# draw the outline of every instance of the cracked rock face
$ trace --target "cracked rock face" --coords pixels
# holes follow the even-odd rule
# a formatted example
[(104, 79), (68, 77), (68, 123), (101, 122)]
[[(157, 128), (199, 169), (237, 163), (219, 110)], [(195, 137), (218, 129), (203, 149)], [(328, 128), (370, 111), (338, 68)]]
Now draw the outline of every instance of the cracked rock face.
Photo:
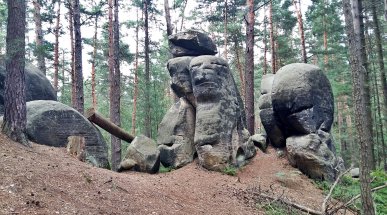
[(287, 134), (297, 135), (315, 133), (319, 130), (327, 132), (330, 131), (334, 116), (334, 104), (333, 95), (329, 81), (323, 72), (318, 67), (308, 64), (296, 63), (282, 67), (275, 76), (272, 89), (272, 104), (274, 112), (276, 113)]
[(175, 57), (188, 56), (215, 55), (217, 52), (216, 46), (210, 37), (203, 33), (197, 31), (190, 30), (182, 32), (169, 36), (171, 54)]
[(192, 79), (193, 92), (196, 99), (196, 122), (194, 142), (198, 155), (200, 163), (206, 168), (212, 170), (221, 171), (229, 165), (239, 166), (248, 159), (254, 156), (256, 152), (253, 143), (249, 139), (249, 135), (244, 126), (243, 107), (233, 78), (231, 74), (227, 63), (224, 59), (213, 56), (206, 55), (193, 58), (190, 64), (190, 68)]

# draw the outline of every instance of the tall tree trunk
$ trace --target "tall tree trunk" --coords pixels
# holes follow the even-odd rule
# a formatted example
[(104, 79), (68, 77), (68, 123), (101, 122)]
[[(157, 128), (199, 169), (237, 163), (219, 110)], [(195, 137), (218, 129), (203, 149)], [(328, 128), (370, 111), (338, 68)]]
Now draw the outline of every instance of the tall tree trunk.
[[(344, 129), (343, 110), (343, 102), (339, 101), (337, 103), (337, 114), (338, 132), (338, 139), (340, 140), (341, 152), (341, 157), (344, 159), (346, 166), (350, 166), (348, 165), (350, 162), (349, 149), (346, 138), (343, 136), (345, 133)], [(342, 100), (341, 98), (340, 100)]]
[(241, 86), (241, 90), (240, 88), (241, 94), (241, 98), (242, 96), (243, 101), (245, 101), (245, 87), (244, 74), (242, 65), (240, 57), (240, 49), (239, 42), (237, 36), (234, 35), (234, 46), (236, 59), (237, 67), (239, 75)]
[[(304, 29), (303, 25), (303, 21), (302, 16), (301, 9), (300, 5), (298, 7), (296, 1), (297, 0), (293, 0), (293, 4), (295, 8), (297, 15), (299, 30), (301, 39), (301, 43), (302, 59), (303, 63), (307, 63), (307, 59), (305, 43)], [(300, 3), (300, 1), (301, 0), (299, 0), (299, 5)]]
[(2, 128), (2, 132), (10, 138), (15, 141), (22, 143), (23, 145), (30, 146), (27, 139), (26, 132), (26, 99), (25, 68), (25, 43), (26, 21), (26, 2), (23, 0), (8, 0), (7, 36), (6, 37), (6, 70), (4, 100), (4, 116)]
[(150, 72), (149, 43), (149, 32), (148, 21), (149, 23), (148, 16), (148, 6), (149, 0), (144, 0), (143, 2), (143, 6), (145, 18), (144, 22), (145, 38), (145, 87), (146, 85), (145, 94), (145, 133), (144, 131), (145, 136), (150, 137), (151, 137), (151, 113), (150, 88)]
[(55, 51), (54, 58), (54, 89), (56, 93), (57, 94), (59, 90), (58, 85), (59, 67), (59, 43), (60, 25), (60, 14), (61, 4), (61, 0), (58, 0), (58, 5), (56, 21), (55, 34), (55, 42), (54, 53)]
[(273, 8), (273, 3), (274, 2), (270, 1), (269, 8), (269, 16), (270, 34), (270, 38), (271, 56), (271, 61), (272, 73), (275, 74), (277, 70), (276, 65), (276, 58), (275, 47), (274, 32), (273, 17), (272, 6)]
[(180, 14), (181, 18), (181, 22), (180, 31), (184, 30), (183, 29), (185, 17), (185, 11), (188, 1), (189, 0), (184, 0), (183, 5), (181, 9), (181, 16)]
[[(136, 45), (135, 62), (134, 81), (134, 89), (133, 102), (132, 121), (132, 125), (131, 134), (135, 136), (136, 134), (136, 120), (137, 114), (136, 116), (137, 106), (138, 88), (138, 66), (139, 48), (139, 22), (138, 9), (136, 10), (137, 14), (136, 31)], [(170, 29), (171, 31), (170, 33), (172, 34), (172, 29)]]
[[(112, 15), (112, 0), (109, 0), (109, 62), (110, 84), (110, 118), (111, 122), (118, 126), (122, 125), (121, 124), (120, 115), (120, 84), (119, 45), (119, 31), (118, 8), (118, 0), (114, 0), (114, 22)], [(121, 140), (115, 136), (111, 134), (111, 156), (112, 170), (117, 171), (121, 160)]]
[(381, 153), (379, 148), (378, 152), (379, 151), (379, 163), (381, 163), (380, 161), (383, 160), (383, 165), (385, 169), (386, 167), (386, 162), (387, 164), (385, 157), (386, 157), (385, 150), (383, 146), (385, 145), (384, 135), (383, 130), (384, 132), (384, 128), (382, 120), (381, 107), (380, 97), (377, 80), (376, 74), (374, 74), (375, 92), (376, 101), (377, 113), (377, 120), (374, 121), (378, 123), (374, 123), (377, 124), (379, 124), (377, 132), (379, 132), (380, 140), (380, 147), (382, 150), (382, 152)]
[(267, 22), (266, 9), (266, 5), (264, 8), (264, 37), (263, 41), (264, 45), (264, 54), (263, 71), (263, 75), (266, 75), (267, 73)]
[(42, 28), (41, 11), (40, 13), (41, 6), (41, 2), (38, 0), (33, 0), (32, 2), (34, 6), (34, 19), (35, 25), (36, 45), (36, 51), (35, 55), (36, 55), (38, 63), (38, 67), (46, 76), (46, 69), (44, 52), (45, 52), (43, 44), (43, 33)]
[(255, 124), (254, 101), (254, 25), (255, 21), (254, 16), (255, 16), (254, 11), (254, 0), (247, 0), (246, 5), (247, 3), (248, 13), (246, 23), (246, 53), (245, 62), (246, 60), (245, 67), (245, 91), (246, 95), (245, 104), (246, 114), (247, 130), (251, 133), (249, 134), (254, 134), (255, 132), (254, 128)]
[(70, 44), (71, 60), (71, 100), (72, 106), (75, 110), (76, 108), (76, 92), (75, 73), (75, 56), (74, 37), (74, 26), (73, 22), (74, 18), (73, 7), (73, 0), (68, 0), (69, 8), (68, 7), (69, 13), (69, 26), (70, 40), (71, 46)]
[[(370, 173), (371, 167), (369, 163), (370, 159), (370, 144), (372, 141), (370, 129), (367, 129), (371, 126), (367, 116), (363, 113), (366, 113), (366, 103), (365, 98), (361, 95), (364, 93), (365, 69), (362, 65), (361, 60), (361, 54), (360, 23), (359, 16), (354, 16), (352, 21), (351, 6), (349, 0), (343, 0), (343, 9), (345, 17), (346, 29), (348, 37), (350, 52), (350, 62), (352, 73), (353, 96), (356, 126), (358, 138), (357, 138), (360, 144), (360, 178), (361, 196), (363, 211), (366, 215), (374, 215), (375, 213), (371, 192), (370, 181)], [(355, 14), (358, 14), (358, 10)]]
[(80, 13), (80, 9), (79, 0), (74, 0), (73, 10), (74, 14), (74, 22), (75, 44), (75, 50), (74, 48), (75, 56), (74, 60), (75, 68), (75, 72), (74, 79), (75, 77), (76, 101), (76, 110), (82, 114), (84, 113), (84, 102), (83, 83), (82, 62), (82, 41), (81, 32)]
[[(164, 4), (165, 16), (167, 28), (167, 36), (168, 36), (172, 35), (173, 31), (173, 29), (171, 19), (170, 13), (169, 0), (164, 0)], [(137, 16), (137, 21), (138, 19), (138, 14)], [(137, 31), (137, 26), (136, 29)], [(138, 27), (138, 24), (137, 25)]]
[(387, 20), (387, 0), (384, 0), (384, 16), (386, 22)]
[(224, 54), (224, 59), (228, 60), (227, 59), (227, 41), (228, 43), (227, 38), (227, 33), (228, 17), (227, 11), (228, 9), (228, 2), (229, 1), (225, 0), (224, 5), (224, 37), (223, 35), (224, 39), (224, 51), (223, 56)]
[(64, 99), (65, 85), (65, 52), (63, 48), (62, 51), (62, 66), (61, 64), (62, 68), (62, 80), (61, 95), (61, 102), (64, 103), (65, 103)]
[(93, 107), (96, 111), (97, 109), (97, 105), (96, 86), (96, 76), (95, 72), (96, 62), (97, 44), (98, 28), (98, 22), (99, 16), (97, 15), (96, 14), (95, 19), (94, 27), (93, 50), (92, 67), (91, 76), (92, 94), (92, 101)]
[[(364, 15), (363, 12), (362, 0), (354, 0), (352, 5), (353, 9), (353, 16), (357, 16), (359, 20), (359, 26), (358, 32), (356, 27), (354, 28), (355, 34), (359, 34), (360, 38), (361, 52), (361, 63), (364, 68), (364, 73), (365, 71), (364, 78), (364, 95), (366, 103), (366, 112), (370, 127), (368, 127), (372, 135), (372, 128), (373, 122), (372, 113), (371, 96), (370, 83), (371, 83), (369, 75), (370, 72), (367, 57), (365, 37)], [(371, 135), (370, 149), (371, 149), (370, 153), (370, 157), (371, 169), (375, 169), (375, 165), (374, 148), (373, 136)]]
[[(387, 116), (387, 85), (386, 80), (385, 69), (383, 51), (381, 36), (379, 21), (376, 10), (376, 5), (377, 1), (373, 0), (371, 4), (372, 14), (373, 23), (375, 39), (377, 52), (377, 57), (379, 68), (379, 73), (381, 81), (381, 85), (383, 94), (383, 112), (384, 116)], [(387, 124), (387, 117), (384, 121), (385, 124)]]

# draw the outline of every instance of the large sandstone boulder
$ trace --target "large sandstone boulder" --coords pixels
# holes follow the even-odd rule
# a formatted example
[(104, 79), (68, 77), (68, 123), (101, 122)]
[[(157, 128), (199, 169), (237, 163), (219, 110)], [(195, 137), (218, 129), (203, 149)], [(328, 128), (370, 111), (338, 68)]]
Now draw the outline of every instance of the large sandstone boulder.
[(135, 137), (135, 138), (128, 147), (126, 152), (125, 157), (119, 166), (118, 171), (131, 170), (142, 172), (145, 172), (153, 174), (158, 172), (160, 165), (160, 154), (155, 141), (145, 136), (141, 135)]
[[(25, 70), (26, 84), (26, 101), (41, 100), (52, 100), (56, 101), (57, 99), (55, 91), (50, 82), (42, 72), (37, 69), (37, 68), (30, 64), (26, 64)], [(6, 73), (5, 66), (0, 65), (0, 114), (4, 114), (4, 84)]]
[(238, 166), (256, 154), (255, 148), (244, 126), (243, 105), (238, 97), (239, 95), (227, 62), (223, 59), (215, 56), (204, 55), (191, 59), (190, 68), (194, 95), (196, 99), (196, 122), (194, 142), (197, 151), (200, 164), (206, 168), (212, 170), (220, 171), (230, 165)]
[(305, 174), (314, 179), (334, 181), (338, 174), (344, 170), (344, 164), (342, 159), (336, 156), (334, 150), (332, 150), (332, 145), (330, 134), (322, 132), (319, 134), (312, 134), (297, 136), (287, 137), (286, 142), (288, 159), (291, 165), (298, 168), (300, 170)]
[(27, 133), (30, 140), (39, 144), (57, 147), (65, 147), (68, 143), (68, 138), (74, 136), (84, 137), (84, 154), (85, 161), (95, 166), (103, 168), (109, 168), (107, 146), (99, 130), (81, 114), (71, 107), (55, 101), (38, 100), (27, 102)]
[(170, 47), (171, 52), (174, 57), (189, 56), (210, 55), (214, 55), (218, 52), (215, 43), (206, 34), (192, 30), (187, 31), (178, 33), (170, 36), (169, 35)]
[(313, 65), (300, 63), (295, 63), (283, 67), (275, 74), (272, 90), (272, 101), (273, 109), (282, 124), (289, 134), (295, 135), (315, 133), (319, 130), (329, 132), (333, 121), (334, 113), (334, 104), (333, 95), (329, 81), (323, 72), (317, 67)]
[(164, 117), (159, 126), (157, 142), (160, 153), (160, 160), (163, 165), (169, 167), (178, 168), (190, 163), (193, 159), (196, 151), (194, 145), (195, 119), (195, 110), (193, 106), (187, 102), (184, 98), (180, 98), (179, 102), (178, 102), (170, 108)]

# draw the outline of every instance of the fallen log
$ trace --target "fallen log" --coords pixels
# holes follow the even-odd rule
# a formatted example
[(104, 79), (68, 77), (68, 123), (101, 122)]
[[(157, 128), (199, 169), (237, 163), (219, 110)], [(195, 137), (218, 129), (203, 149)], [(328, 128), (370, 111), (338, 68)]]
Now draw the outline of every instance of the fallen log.
[(135, 137), (128, 133), (124, 130), (99, 114), (96, 112), (94, 108), (91, 108), (86, 111), (85, 116), (88, 120), (94, 123), (111, 134), (129, 143), (134, 139), (134, 138)]

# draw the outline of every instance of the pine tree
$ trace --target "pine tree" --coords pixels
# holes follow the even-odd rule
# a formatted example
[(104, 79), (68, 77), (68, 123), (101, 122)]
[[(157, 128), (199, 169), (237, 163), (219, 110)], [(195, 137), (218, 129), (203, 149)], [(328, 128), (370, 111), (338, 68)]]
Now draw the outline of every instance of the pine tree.
[(80, 11), (80, 7), (79, 0), (74, 0), (73, 3), (73, 14), (74, 34), (75, 38), (74, 55), (74, 69), (75, 99), (75, 109), (81, 113), (83, 114), (84, 110), (84, 99), (83, 84), (82, 61), (82, 39), (81, 34)]
[(21, 143), (26, 146), (30, 146), (27, 139), (26, 132), (26, 98), (25, 69), (25, 41), (26, 19), (26, 2), (23, 0), (8, 0), (8, 17), (7, 22), (6, 53), (7, 57), (6, 62), (6, 69), (7, 73), (5, 79), (4, 108), (5, 108), (2, 131), (5, 134), (13, 140)]

